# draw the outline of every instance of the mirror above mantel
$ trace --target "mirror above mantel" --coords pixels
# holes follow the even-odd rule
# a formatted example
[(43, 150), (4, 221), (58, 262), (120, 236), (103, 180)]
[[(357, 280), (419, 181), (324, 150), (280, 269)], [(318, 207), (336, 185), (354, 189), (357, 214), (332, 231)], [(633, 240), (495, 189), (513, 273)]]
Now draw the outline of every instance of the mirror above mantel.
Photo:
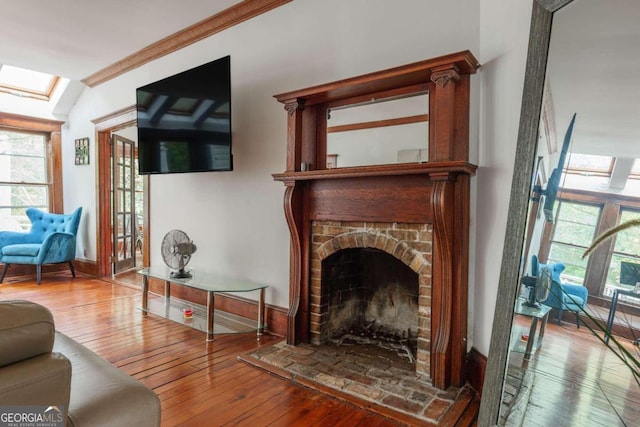
[[(475, 73), (479, 64), (470, 52), (463, 51), (423, 61), (296, 91), (275, 95), (288, 112), (288, 145), (286, 173), (304, 172), (346, 167), (449, 161), (468, 162), (468, 129), (469, 115), (468, 106), (470, 75)], [(413, 135), (410, 139), (415, 142), (406, 142), (404, 136)]]
[(327, 168), (347, 167), (402, 163), (419, 163), (428, 161), (428, 145), (429, 129), (428, 114), (429, 102), (428, 93), (416, 93), (408, 96), (380, 99), (373, 99), (365, 103), (329, 109), (327, 119)]

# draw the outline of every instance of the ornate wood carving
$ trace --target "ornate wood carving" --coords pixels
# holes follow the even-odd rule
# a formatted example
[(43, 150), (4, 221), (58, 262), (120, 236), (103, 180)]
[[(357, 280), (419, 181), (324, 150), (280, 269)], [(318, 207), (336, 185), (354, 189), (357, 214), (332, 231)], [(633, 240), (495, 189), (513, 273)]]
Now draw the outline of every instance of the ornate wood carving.
[(431, 81), (435, 83), (441, 88), (444, 88), (451, 79), (455, 82), (459, 81), (460, 77), (455, 66), (451, 66), (453, 67), (437, 70), (439, 71), (434, 71), (431, 75)]
[(288, 112), (289, 116), (292, 116), (298, 110), (303, 110), (304, 108), (304, 102), (302, 99), (301, 101), (297, 101), (286, 103), (284, 107), (287, 112)]
[[(431, 374), (434, 385), (444, 389), (451, 385), (460, 386), (465, 382), (465, 372), (467, 305), (469, 178), (475, 171), (475, 166), (468, 163), (469, 77), (479, 66), (470, 52), (466, 51), (408, 65), (275, 96), (288, 112), (287, 143), (287, 170), (273, 177), (285, 184), (285, 214), (291, 235), (290, 300), (287, 343), (292, 344), (309, 340), (309, 281), (311, 220), (434, 223), (433, 285), (431, 329), (432, 333)], [(402, 164), (326, 169), (323, 158), (326, 154), (327, 109), (370, 99), (402, 94), (423, 93), (427, 88), (429, 92), (429, 163)], [(301, 171), (301, 162), (310, 168)]]

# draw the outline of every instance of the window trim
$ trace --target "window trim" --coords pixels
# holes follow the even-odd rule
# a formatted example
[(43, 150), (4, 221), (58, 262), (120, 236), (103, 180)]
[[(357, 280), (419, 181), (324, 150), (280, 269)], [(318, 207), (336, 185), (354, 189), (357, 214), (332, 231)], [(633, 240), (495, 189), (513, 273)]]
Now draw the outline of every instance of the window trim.
[(37, 133), (45, 134), (47, 153), (47, 179), (49, 190), (49, 205), (52, 213), (64, 213), (63, 198), (62, 170), (61, 127), (66, 122), (55, 120), (45, 119), (0, 112), (0, 127), (22, 132)]
[(616, 158), (611, 156), (611, 160), (608, 169), (595, 169), (575, 167), (570, 167), (570, 160), (567, 165), (564, 170), (567, 174), (585, 175), (596, 176), (610, 177), (613, 171), (615, 163)]
[(49, 101), (58, 84), (60, 80), (60, 76), (52, 76), (52, 77), (46, 90), (42, 91), (33, 90), (28, 88), (9, 85), (4, 84), (0, 84), (0, 92), (18, 96), (32, 98), (40, 100)]
[[(586, 190), (562, 189), (558, 195), (558, 199), (573, 202), (602, 205), (601, 214), (596, 233), (598, 236), (619, 221), (620, 210), (626, 209), (640, 210), (640, 199), (636, 197), (610, 193), (599, 193)], [(610, 263), (612, 238), (604, 242), (589, 256), (584, 284), (589, 290), (589, 299), (588, 303), (606, 307), (610, 304), (611, 298), (603, 296), (606, 283), (606, 272)], [(540, 260), (546, 260), (549, 254), (552, 229), (556, 225), (546, 222), (545, 225), (540, 248)], [(640, 316), (640, 307), (626, 304), (623, 300), (618, 303), (624, 305), (629, 312)]]
[[(595, 225), (593, 238), (598, 235), (598, 231), (602, 219), (604, 204), (591, 201), (577, 200), (564, 197), (560, 197), (557, 199), (558, 207), (554, 213), (554, 222), (551, 228), (547, 239), (546, 240), (546, 247), (545, 260), (547, 260), (551, 254), (552, 245), (555, 243), (559, 245), (586, 250), (588, 246), (579, 245), (572, 242), (566, 242), (558, 240), (554, 240), (558, 223), (558, 218), (562, 203), (583, 205), (592, 207), (597, 209), (597, 217)], [(587, 260), (584, 272), (583, 283), (587, 281), (590, 265), (590, 260)]]

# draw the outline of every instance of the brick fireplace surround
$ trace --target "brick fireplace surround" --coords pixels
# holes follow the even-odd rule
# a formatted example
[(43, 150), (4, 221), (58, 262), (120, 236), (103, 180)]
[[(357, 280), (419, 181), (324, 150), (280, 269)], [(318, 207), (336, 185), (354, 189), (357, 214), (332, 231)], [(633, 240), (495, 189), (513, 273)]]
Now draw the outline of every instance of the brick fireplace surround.
[[(419, 314), (417, 370), (427, 376), (435, 387), (445, 390), (450, 386), (462, 387), (465, 382), (465, 361), (467, 353), (467, 316), (470, 178), (477, 168), (468, 162), (469, 93), (470, 77), (480, 65), (469, 51), (464, 51), (374, 73), (278, 95), (276, 99), (284, 104), (287, 112), (287, 170), (273, 177), (285, 185), (284, 210), (291, 237), (289, 294), (290, 300), (287, 322), (287, 345), (317, 341), (325, 317), (321, 275), (322, 260), (339, 251), (356, 248), (380, 249), (398, 259), (419, 275)], [(327, 112), (332, 108), (419, 93), (428, 93), (429, 113), (428, 162), (395, 164), (327, 169)], [(406, 237), (409, 231), (420, 237)]]
[(360, 248), (373, 248), (385, 252), (399, 260), (416, 273), (418, 277), (418, 288), (416, 293), (418, 297), (417, 312), (418, 342), (416, 358), (416, 373), (430, 376), (431, 268), (432, 230), (430, 224), (409, 224), (365, 222), (316, 221), (312, 225), (312, 238), (310, 278), (310, 332), (312, 344), (322, 344), (328, 340), (322, 330), (328, 322), (327, 295), (322, 278), (322, 261), (341, 251)]

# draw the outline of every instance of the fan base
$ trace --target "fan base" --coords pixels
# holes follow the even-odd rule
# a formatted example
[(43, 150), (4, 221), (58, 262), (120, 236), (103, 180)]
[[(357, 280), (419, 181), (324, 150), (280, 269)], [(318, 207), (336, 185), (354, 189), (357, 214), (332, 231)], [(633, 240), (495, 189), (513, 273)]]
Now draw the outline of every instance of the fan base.
[(170, 275), (171, 278), (177, 278), (181, 279), (186, 278), (191, 278), (192, 276), (193, 275), (189, 272), (183, 269), (180, 270), (171, 272)]
[(527, 301), (522, 304), (524, 305), (531, 308), (540, 309), (541, 307), (540, 303)]

